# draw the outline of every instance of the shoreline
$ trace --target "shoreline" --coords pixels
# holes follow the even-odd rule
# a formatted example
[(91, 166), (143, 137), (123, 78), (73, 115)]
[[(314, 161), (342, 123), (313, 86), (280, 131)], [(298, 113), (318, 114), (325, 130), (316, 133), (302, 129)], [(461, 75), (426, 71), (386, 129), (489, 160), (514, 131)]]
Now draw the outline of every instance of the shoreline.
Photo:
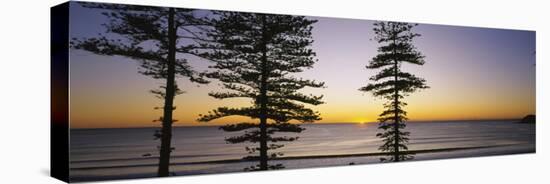
[[(347, 154), (325, 155), (317, 155), (295, 156), (281, 157), (269, 160), (289, 160), (312, 159), (341, 158), (356, 157), (366, 157), (388, 155), (388, 153), (378, 152), (372, 153), (363, 153)], [(443, 152), (447, 152), (478, 149), (491, 148), (513, 146), (517, 144), (509, 144), (507, 145), (481, 146), (473, 147), (466, 147), (444, 148), (427, 149), (419, 150), (413, 150), (405, 151), (402, 153), (412, 154), (435, 153)], [(171, 166), (191, 165), (210, 164), (224, 164), (229, 163), (252, 162), (257, 160), (245, 159), (226, 159), (224, 160), (218, 160), (204, 161), (190, 162), (170, 163)], [(85, 170), (106, 169), (126, 168), (139, 167), (144, 167), (157, 166), (157, 164), (136, 164), (132, 165), (124, 165), (102, 166), (82, 167), (70, 168), (70, 170), (81, 171)], [(147, 158), (135, 158), (138, 159), (155, 159), (155, 157), (149, 157)], [(125, 160), (133, 160), (131, 159), (122, 159)]]

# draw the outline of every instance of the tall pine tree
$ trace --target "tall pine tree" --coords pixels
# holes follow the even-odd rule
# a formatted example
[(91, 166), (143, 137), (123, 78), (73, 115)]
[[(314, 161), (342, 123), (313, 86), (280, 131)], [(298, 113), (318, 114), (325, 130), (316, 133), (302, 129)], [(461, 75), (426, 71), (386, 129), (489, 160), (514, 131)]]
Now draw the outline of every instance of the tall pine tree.
[(154, 134), (156, 138), (160, 139), (158, 176), (169, 176), (170, 152), (174, 149), (171, 145), (172, 129), (173, 120), (174, 102), (174, 97), (181, 93), (176, 82), (176, 77), (184, 77), (195, 83), (204, 84), (208, 82), (198, 73), (193, 70), (186, 59), (177, 56), (184, 54), (192, 54), (194, 50), (199, 49), (193, 40), (201, 40), (202, 26), (206, 24), (206, 20), (195, 15), (196, 10), (114, 4), (80, 3), (82, 6), (101, 10), (105, 16), (109, 18), (109, 22), (104, 24), (109, 36), (101, 34), (93, 38), (73, 38), (71, 44), (73, 48), (86, 50), (101, 55), (111, 56), (116, 55), (130, 58), (139, 62), (141, 74), (163, 81), (159, 89), (151, 90), (151, 92), (164, 101), (163, 107), (154, 107), (163, 110), (163, 115), (157, 121), (162, 122), (162, 128)]
[(428, 88), (425, 80), (414, 75), (401, 70), (401, 64), (406, 63), (420, 65), (425, 63), (423, 56), (412, 43), (414, 38), (421, 35), (411, 31), (415, 25), (406, 23), (396, 22), (376, 22), (373, 29), (375, 34), (375, 40), (381, 45), (378, 49), (378, 55), (372, 58), (366, 68), (369, 69), (383, 69), (377, 74), (369, 79), (373, 82), (364, 87), (360, 88), (360, 91), (370, 92), (377, 97), (381, 97), (387, 101), (384, 105), (385, 110), (379, 115), (379, 129), (384, 131), (376, 135), (384, 140), (384, 144), (379, 147), (379, 151), (388, 152), (389, 158), (381, 158), (381, 161), (389, 161), (397, 162), (412, 159), (413, 155), (404, 153), (408, 149), (407, 145), (410, 133), (403, 130), (406, 126), (407, 114), (403, 108), (407, 105), (403, 100), (404, 97), (420, 89), (424, 89)]
[(245, 147), (252, 156), (245, 157), (245, 159), (259, 160), (259, 164), (245, 169), (246, 170), (264, 170), (285, 168), (280, 164), (268, 164), (268, 160), (284, 154), (277, 152), (268, 153), (268, 151), (283, 147), (279, 142), (294, 141), (299, 137), (275, 136), (276, 132), (292, 132), (299, 133), (305, 129), (298, 124), (294, 124), (289, 121), (308, 122), (313, 122), (321, 119), (318, 113), (305, 106), (305, 104), (316, 105), (322, 104), (321, 100), (322, 96), (304, 95), (298, 91), (306, 87), (319, 88), (324, 87), (324, 83), (298, 78), (294, 74), (312, 67), (316, 60), (314, 51), (309, 48), (313, 41), (311, 35), (312, 25), (316, 20), (309, 20), (302, 16), (276, 15), (230, 12), (218, 12), (218, 18), (214, 23), (214, 31), (209, 35), (214, 41), (213, 47), (214, 51), (202, 55), (215, 63), (211, 68), (216, 70), (206, 76), (219, 80), (228, 92), (212, 92), (208, 94), (217, 99), (240, 98), (247, 98), (252, 101), (252, 105), (248, 107), (220, 107), (210, 112), (206, 115), (201, 115), (199, 121), (207, 122), (212, 120), (229, 116), (244, 116), (260, 122), (243, 122), (219, 127), (223, 130), (231, 132), (244, 131), (243, 135), (225, 138), (228, 143), (259, 143), (259, 146)]

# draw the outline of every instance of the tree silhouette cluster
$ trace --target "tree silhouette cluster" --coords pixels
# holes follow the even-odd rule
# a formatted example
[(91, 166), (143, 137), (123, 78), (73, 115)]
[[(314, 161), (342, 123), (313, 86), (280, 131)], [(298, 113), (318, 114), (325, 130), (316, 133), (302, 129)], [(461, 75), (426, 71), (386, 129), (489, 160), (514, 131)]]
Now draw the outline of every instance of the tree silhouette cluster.
[[(163, 115), (154, 122), (161, 122), (162, 128), (154, 133), (155, 139), (160, 139), (158, 176), (169, 176), (170, 155), (174, 148), (171, 145), (173, 117), (175, 96), (183, 92), (177, 84), (177, 78), (184, 78), (196, 84), (207, 84), (211, 80), (217, 80), (225, 91), (212, 91), (208, 95), (217, 99), (227, 99), (242, 98), (250, 100), (251, 105), (243, 107), (219, 107), (205, 114), (199, 115), (198, 121), (207, 122), (230, 116), (246, 116), (253, 121), (224, 125), (219, 129), (229, 132), (243, 132), (239, 135), (225, 138), (226, 143), (253, 143), (244, 149), (250, 154), (243, 159), (258, 161), (258, 164), (244, 169), (249, 171), (285, 168), (282, 164), (270, 164), (268, 161), (284, 155), (278, 149), (284, 146), (283, 142), (291, 142), (297, 140), (299, 136), (284, 136), (288, 133), (299, 133), (305, 130), (299, 123), (315, 122), (321, 119), (319, 112), (312, 110), (312, 106), (323, 104), (322, 95), (304, 94), (299, 91), (305, 88), (325, 88), (324, 83), (296, 77), (298, 73), (312, 68), (316, 61), (315, 52), (311, 49), (313, 24), (318, 21), (301, 16), (200, 10), (112, 4), (104, 4), (80, 2), (83, 7), (100, 9), (109, 21), (104, 24), (107, 34), (101, 34), (91, 38), (72, 38), (71, 47), (88, 51), (96, 54), (110, 56), (123, 56), (139, 62), (139, 73), (164, 82), (164, 84), (149, 92), (163, 100), (163, 106), (154, 109), (162, 109)], [(406, 116), (404, 97), (420, 89), (428, 88), (425, 80), (400, 69), (403, 63), (424, 65), (423, 55), (412, 44), (413, 38), (421, 36), (411, 31), (415, 25), (397, 22), (376, 22), (373, 29), (376, 35), (375, 40), (381, 45), (378, 49), (378, 53), (367, 65), (367, 69), (382, 69), (379, 73), (371, 77), (371, 83), (360, 89), (387, 100), (379, 119), (379, 129), (384, 131), (376, 135), (385, 141), (379, 149), (391, 156), (381, 161), (400, 161), (412, 159), (412, 155), (403, 153), (407, 148), (409, 132), (404, 131)], [(189, 56), (200, 57), (210, 61), (209, 71), (196, 72), (188, 62)]]

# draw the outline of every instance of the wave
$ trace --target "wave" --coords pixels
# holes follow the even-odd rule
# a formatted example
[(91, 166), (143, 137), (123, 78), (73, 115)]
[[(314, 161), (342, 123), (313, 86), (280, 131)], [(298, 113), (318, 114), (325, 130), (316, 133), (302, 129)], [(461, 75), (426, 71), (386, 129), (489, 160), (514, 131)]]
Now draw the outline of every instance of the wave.
[[(346, 154), (324, 155), (316, 155), (296, 156), (280, 157), (271, 160), (287, 160), (310, 159), (333, 158), (360, 157), (375, 156), (379, 156), (388, 155), (388, 153), (380, 152), (376, 152), (372, 153), (366, 153)], [(479, 149), (500, 147), (513, 146), (518, 144), (508, 144), (506, 145), (478, 146), (472, 147), (464, 147), (442, 148), (428, 149), (416, 150), (402, 151), (402, 153), (407, 154), (413, 154), (432, 153), (465, 150)], [(222, 160), (201, 161), (193, 162), (181, 162), (171, 163), (170, 166), (185, 165), (212, 164), (223, 164), (228, 163), (247, 162), (251, 162), (256, 160), (246, 159), (226, 159)], [(107, 169), (127, 168), (140, 167), (153, 167), (158, 165), (156, 164), (133, 164), (131, 165), (123, 165), (101, 166), (77, 167), (72, 167), (71, 170), (84, 170)], [(158, 159), (158, 157), (148, 157), (146, 158), (111, 159), (95, 160), (88, 160), (84, 162), (112, 161), (130, 160), (141, 159)], [(178, 157), (183, 157), (181, 156), (175, 156)]]

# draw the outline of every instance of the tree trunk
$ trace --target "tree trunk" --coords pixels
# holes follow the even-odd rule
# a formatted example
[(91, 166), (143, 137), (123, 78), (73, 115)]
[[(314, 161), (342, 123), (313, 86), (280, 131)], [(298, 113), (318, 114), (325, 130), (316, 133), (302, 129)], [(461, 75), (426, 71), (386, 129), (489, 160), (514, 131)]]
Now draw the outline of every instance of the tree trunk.
[(165, 98), (162, 127), (161, 134), (161, 143), (159, 163), (158, 172), (158, 176), (161, 177), (169, 176), (170, 154), (172, 150), (171, 146), (172, 128), (172, 124), (173, 102), (175, 94), (175, 68), (176, 30), (174, 20), (175, 9), (171, 8), (169, 9), (168, 24), (168, 40), (169, 42), (167, 63), (168, 67), (166, 82), (165, 94)]
[[(394, 98), (394, 122), (393, 126), (394, 130), (394, 162), (400, 162), (399, 155), (399, 110), (398, 112), (399, 104), (399, 92), (397, 84), (398, 82), (398, 63), (397, 59), (394, 58), (394, 81), (395, 79), (394, 87), (395, 91)], [(394, 45), (393, 54), (395, 58), (396, 53), (395, 48), (396, 41), (394, 37), (393, 41)]]
[[(393, 126), (394, 130), (394, 139), (395, 137), (394, 144), (394, 160), (395, 162), (399, 162), (400, 161), (399, 156), (399, 113), (398, 109), (399, 105), (398, 97), (399, 98), (398, 94), (397, 85), (394, 87), (396, 88), (394, 98), (394, 122)], [(395, 64), (394, 69), (396, 73), (394, 79), (396, 82), (397, 84), (398, 79), (397, 72), (398, 72), (397, 68), (397, 64)]]
[(267, 105), (268, 101), (267, 96), (267, 80), (268, 76), (267, 61), (267, 50), (266, 35), (265, 24), (266, 20), (264, 15), (259, 15), (262, 16), (262, 43), (261, 47), (262, 51), (262, 56), (261, 63), (262, 71), (260, 89), (260, 126), (259, 124), (260, 132), (260, 170), (267, 170), (268, 168), (267, 140)]

